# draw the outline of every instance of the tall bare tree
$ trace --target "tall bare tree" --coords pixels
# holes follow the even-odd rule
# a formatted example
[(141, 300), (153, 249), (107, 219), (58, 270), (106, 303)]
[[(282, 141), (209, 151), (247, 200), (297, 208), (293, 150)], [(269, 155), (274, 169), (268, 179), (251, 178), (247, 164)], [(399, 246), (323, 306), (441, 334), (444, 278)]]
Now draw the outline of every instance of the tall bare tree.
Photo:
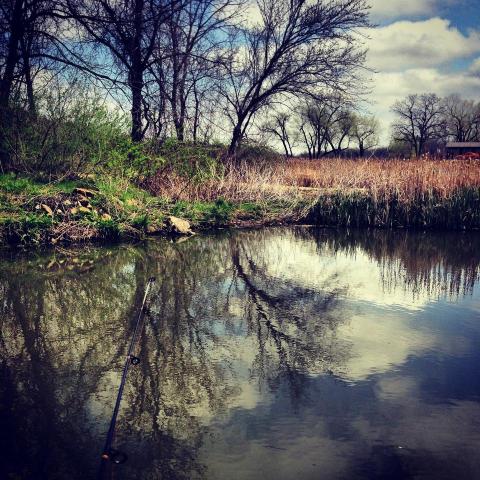
[(353, 117), (353, 125), (350, 133), (353, 140), (357, 143), (360, 157), (364, 157), (366, 151), (378, 145), (379, 141), (378, 135), (379, 133), (379, 121), (373, 116), (354, 114)]
[(410, 95), (404, 99), (395, 103), (392, 107), (392, 111), (396, 114), (397, 120), (392, 124), (393, 134), (393, 138), (397, 141), (407, 144), (416, 157), (423, 154), (429, 141), (441, 138), (444, 134), (445, 130), (444, 113), (444, 107), (441, 98), (432, 93), (417, 95)]
[(227, 102), (227, 114), (234, 126), (228, 153), (233, 154), (254, 117), (262, 108), (283, 97), (303, 95), (311, 96), (320, 89), (347, 90), (354, 71), (363, 64), (365, 51), (358, 45), (358, 29), (368, 26), (368, 6), (365, 0), (316, 0), (312, 2), (305, 0), (257, 0), (259, 19), (255, 25), (246, 29), (234, 55), (229, 63), (225, 65), (224, 74), (225, 82), (222, 86), (222, 93)]
[(444, 100), (445, 104), (445, 118), (448, 137), (458, 142), (463, 142), (480, 141), (480, 102), (475, 102), (472, 100), (464, 100), (458, 95), (450, 95)]
[(15, 127), (12, 118), (13, 111), (9, 108), (13, 106), (17, 109), (15, 113), (22, 115), (21, 109), (26, 106), (30, 114), (34, 117), (36, 113), (36, 105), (34, 87), (34, 81), (39, 72), (48, 67), (53, 72), (57, 67), (52, 60), (52, 53), (60, 47), (57, 40), (61, 15), (56, 6), (56, 2), (52, 0), (8, 0), (0, 3), (0, 153), (2, 166), (8, 161), (8, 150), (6, 138), (6, 130), (15, 131)]
[(13, 0), (2, 4), (0, 8), (1, 13), (3, 46), (0, 82), (0, 107), (7, 108), (14, 81), (16, 69), (20, 61), (20, 42), (25, 30), (25, 0)]
[(269, 114), (269, 118), (261, 127), (262, 132), (268, 135), (272, 135), (276, 140), (280, 141), (287, 157), (293, 157), (293, 139), (290, 130), (289, 125), (292, 116), (291, 113), (274, 111)]
[(349, 104), (343, 96), (333, 95), (314, 102), (310, 102), (302, 109), (300, 117), (301, 121), (300, 126), (300, 131), (308, 152), (309, 158), (319, 158), (327, 154), (332, 154), (339, 155), (345, 148), (345, 140), (348, 146), (354, 123), (354, 117)]
[(113, 66), (117, 67), (119, 74), (130, 91), (131, 113), (132, 126), (131, 131), (131, 137), (133, 141), (139, 141), (143, 138), (146, 129), (144, 125), (144, 103), (145, 74), (153, 62), (153, 56), (160, 29), (167, 21), (181, 6), (183, 0), (115, 0), (66, 0), (69, 14), (80, 26), (85, 40), (101, 47), (100, 51), (110, 56), (113, 60)]
[(237, 17), (244, 0), (188, 0), (180, 9), (172, 10), (171, 14), (168, 19), (156, 52), (157, 58), (152, 69), (158, 84), (161, 88), (160, 94), (166, 98), (170, 105), (172, 118), (177, 138), (182, 142), (185, 138), (186, 122), (189, 116), (189, 106), (192, 110), (193, 130), (198, 130), (198, 109), (206, 90), (211, 89), (211, 81), (218, 73), (217, 64), (221, 60), (223, 47)]

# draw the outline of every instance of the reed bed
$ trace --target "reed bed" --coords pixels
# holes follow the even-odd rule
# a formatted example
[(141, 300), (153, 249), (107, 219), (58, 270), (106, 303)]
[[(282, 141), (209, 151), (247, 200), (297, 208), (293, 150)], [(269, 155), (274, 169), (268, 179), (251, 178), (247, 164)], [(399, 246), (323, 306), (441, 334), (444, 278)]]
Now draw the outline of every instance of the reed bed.
[(286, 174), (286, 184), (318, 188), (333, 188), (338, 190), (359, 189), (365, 189), (371, 192), (383, 192), (388, 191), (395, 192), (399, 195), (408, 197), (414, 193), (435, 191), (444, 195), (448, 195), (459, 188), (480, 187), (480, 160), (440, 160), (418, 159), (407, 160), (399, 159), (390, 160), (372, 159), (358, 160), (334, 158), (311, 161), (306, 159), (292, 159), (286, 160), (283, 170)]
[(147, 180), (144, 186), (157, 196), (189, 201), (203, 200), (210, 201), (220, 197), (234, 201), (249, 201), (305, 195), (308, 191), (315, 195), (315, 190), (329, 190), (342, 191), (363, 190), (373, 194), (389, 192), (394, 193), (399, 197), (407, 199), (420, 192), (427, 193), (434, 191), (439, 195), (447, 196), (461, 188), (480, 188), (480, 160), (437, 160), (419, 159), (409, 160), (397, 159), (393, 160), (373, 159), (358, 160), (337, 158), (314, 160), (294, 158), (265, 163), (244, 163), (240, 165), (230, 164), (226, 165), (222, 173), (209, 176), (206, 180), (195, 178), (188, 179), (173, 172), (162, 173)]
[(263, 204), (283, 202), (284, 208), (289, 211), (290, 216), (312, 223), (323, 225), (465, 229), (480, 229), (480, 162), (476, 160), (441, 160), (419, 159), (412, 160), (354, 159), (331, 158), (316, 160), (295, 158), (279, 160), (275, 162), (261, 162), (238, 165), (226, 165), (221, 175), (215, 175), (204, 181), (188, 180), (174, 173), (150, 178), (146, 186), (151, 193), (177, 201), (211, 201), (220, 198), (233, 202), (252, 202)]
[(302, 198), (302, 187), (289, 182), (287, 171), (288, 166), (283, 160), (276, 163), (243, 163), (239, 164), (229, 163), (223, 166), (220, 173), (208, 176), (204, 179), (194, 177), (190, 178), (180, 175), (173, 170), (167, 173), (162, 172), (146, 180), (142, 185), (148, 191), (154, 195), (176, 201), (214, 201), (220, 198), (233, 202), (267, 202), (279, 200), (293, 200)]
[(364, 160), (328, 159), (311, 162), (304, 159), (292, 159), (287, 162), (288, 182), (296, 185), (305, 185), (318, 189), (319, 195), (316, 204), (309, 212), (308, 219), (312, 223), (329, 225), (425, 228), (440, 228), (460, 230), (480, 228), (480, 162), (476, 160), (432, 160), (428, 159), (408, 160), (390, 160), (368, 159)]

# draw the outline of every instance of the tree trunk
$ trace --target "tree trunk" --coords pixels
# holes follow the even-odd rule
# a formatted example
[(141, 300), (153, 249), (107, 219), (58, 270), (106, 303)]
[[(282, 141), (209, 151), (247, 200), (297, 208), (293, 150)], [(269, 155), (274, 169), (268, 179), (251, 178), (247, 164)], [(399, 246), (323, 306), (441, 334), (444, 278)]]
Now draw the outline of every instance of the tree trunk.
[(228, 155), (230, 156), (234, 156), (235, 154), (241, 139), (242, 134), (241, 133), (241, 125), (239, 122), (235, 127), (232, 134), (232, 138), (228, 149)]
[(131, 138), (133, 142), (140, 142), (143, 138), (144, 132), (142, 127), (143, 111), (143, 81), (144, 65), (142, 61), (142, 48), (141, 44), (143, 33), (143, 18), (144, 0), (136, 0), (134, 6), (134, 35), (132, 41), (130, 53), (131, 61), (131, 68), (129, 74), (129, 80), (132, 97), (131, 115), (132, 119), (132, 123)]
[(289, 151), (286, 143), (284, 139), (282, 138), (281, 140), (283, 145), (283, 149), (284, 147), (286, 157), (289, 157)]
[(19, 55), (19, 43), (22, 35), (23, 25), (22, 18), (23, 0), (16, 0), (14, 6), (10, 23), (10, 35), (7, 47), (7, 55), (5, 60), (4, 73), (3, 77), (0, 80), (0, 107), (8, 107), (10, 95), (13, 83), (15, 70), (18, 63)]
[(360, 141), (359, 144), (359, 155), (362, 159), (363, 158), (365, 153), (365, 149), (364, 146), (363, 141)]
[(185, 118), (186, 108), (182, 98), (180, 98), (180, 113), (178, 117), (177, 118), (176, 127), (177, 139), (182, 143), (185, 139)]
[(131, 88), (132, 100), (131, 115), (132, 121), (131, 138), (133, 142), (139, 142), (143, 139), (142, 116), (142, 100), (143, 78), (143, 72), (134, 70), (131, 75), (130, 90)]
[(34, 95), (33, 84), (33, 80), (31, 72), (30, 53), (30, 49), (23, 39), (21, 39), (21, 43), (22, 53), (24, 68), (24, 74), (27, 93), (28, 110), (33, 117), (36, 117), (36, 104)]
[(197, 90), (198, 89), (194, 88), (194, 95), (195, 103), (194, 112), (193, 133), (193, 143), (196, 144), (197, 142), (198, 131), (199, 125), (200, 103)]

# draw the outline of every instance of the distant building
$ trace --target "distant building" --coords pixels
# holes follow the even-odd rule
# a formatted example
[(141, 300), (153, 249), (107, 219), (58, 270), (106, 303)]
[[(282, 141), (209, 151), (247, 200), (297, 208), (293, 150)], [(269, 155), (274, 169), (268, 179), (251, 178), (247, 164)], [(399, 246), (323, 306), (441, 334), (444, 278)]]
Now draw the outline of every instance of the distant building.
[(448, 157), (453, 157), (464, 154), (469, 153), (476, 153), (480, 154), (480, 142), (449, 142), (446, 146), (446, 152)]

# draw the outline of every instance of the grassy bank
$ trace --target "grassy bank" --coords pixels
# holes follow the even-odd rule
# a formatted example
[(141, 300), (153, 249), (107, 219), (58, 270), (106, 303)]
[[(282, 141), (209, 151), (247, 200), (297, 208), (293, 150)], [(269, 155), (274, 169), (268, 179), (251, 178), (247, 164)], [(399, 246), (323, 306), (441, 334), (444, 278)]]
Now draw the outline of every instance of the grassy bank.
[(297, 159), (225, 164), (213, 159), (197, 167), (191, 165), (188, 171), (172, 167), (171, 161), (147, 174), (122, 175), (118, 169), (114, 174), (105, 169), (76, 176), (71, 180), (46, 181), (32, 176), (8, 174), (0, 175), (0, 238), (2, 243), (32, 245), (141, 238), (147, 235), (166, 235), (172, 230), (168, 220), (171, 215), (189, 220), (194, 230), (230, 226), (249, 226), (301, 221), (319, 225), (370, 227), (434, 228), (458, 230), (480, 228), (480, 165), (479, 161), (457, 160), (432, 161), (426, 160), (362, 160), (326, 159), (314, 161)]
[(150, 235), (167, 235), (174, 232), (169, 221), (170, 215), (189, 220), (194, 230), (236, 225), (256, 225), (277, 223), (291, 220), (297, 214), (296, 201), (287, 200), (275, 195), (253, 201), (227, 200), (223, 198), (187, 200), (170, 197), (158, 197), (124, 179), (117, 179), (103, 175), (86, 177), (72, 181), (63, 181), (47, 183), (29, 178), (5, 174), (0, 176), (0, 244), (35, 245), (138, 239)]
[(314, 162), (298, 159), (286, 161), (287, 183), (312, 187), (318, 189), (319, 195), (315, 205), (309, 213), (307, 220), (313, 224), (335, 226), (414, 228), (419, 229), (428, 228), (460, 230), (480, 229), (480, 162), (475, 160), (388, 160), (368, 159), (364, 161), (340, 159), (321, 160)]

